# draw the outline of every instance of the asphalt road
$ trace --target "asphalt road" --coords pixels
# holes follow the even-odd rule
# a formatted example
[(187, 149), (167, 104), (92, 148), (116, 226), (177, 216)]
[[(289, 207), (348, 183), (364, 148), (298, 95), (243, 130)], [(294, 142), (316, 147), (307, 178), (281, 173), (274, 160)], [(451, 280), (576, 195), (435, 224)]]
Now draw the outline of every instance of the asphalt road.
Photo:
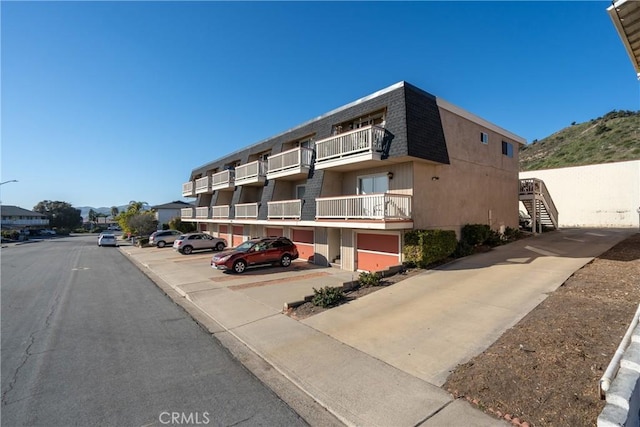
[(46, 241), (5, 247), (1, 251), (1, 335), (2, 425), (90, 426), (95, 425), (137, 426), (198, 425), (228, 426), (233, 425), (307, 425), (298, 415), (250, 373), (178, 306), (173, 303), (117, 249), (97, 247), (95, 236), (50, 239)]

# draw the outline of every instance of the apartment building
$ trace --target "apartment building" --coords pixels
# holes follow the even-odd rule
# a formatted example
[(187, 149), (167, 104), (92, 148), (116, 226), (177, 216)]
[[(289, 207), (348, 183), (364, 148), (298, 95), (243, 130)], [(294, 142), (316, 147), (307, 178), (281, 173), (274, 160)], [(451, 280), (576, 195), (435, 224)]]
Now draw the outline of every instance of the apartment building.
[(331, 265), (351, 271), (380, 271), (401, 264), (404, 232), (414, 229), (449, 229), (458, 232), (466, 223), (485, 223), (496, 229), (503, 227), (518, 227), (518, 150), (524, 139), (405, 82), (400, 82), (277, 135), (194, 169), (188, 182), (182, 184), (182, 196), (196, 198), (195, 207), (182, 209), (181, 220), (196, 222), (200, 230), (225, 238), (233, 246), (251, 237), (266, 235), (289, 237), (298, 246), (301, 257), (320, 265)]

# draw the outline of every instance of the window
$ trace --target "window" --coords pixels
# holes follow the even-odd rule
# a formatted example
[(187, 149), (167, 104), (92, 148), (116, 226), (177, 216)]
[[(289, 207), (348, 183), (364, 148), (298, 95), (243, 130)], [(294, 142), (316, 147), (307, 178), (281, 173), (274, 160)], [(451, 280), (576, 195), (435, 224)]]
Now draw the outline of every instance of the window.
[(488, 144), (488, 134), (484, 132), (481, 132), (480, 135), (480, 139), (483, 144)]
[(357, 119), (344, 122), (339, 124), (333, 125), (332, 130), (332, 135), (334, 135), (372, 125), (378, 125), (384, 127), (386, 110), (380, 110), (357, 118)]
[(388, 179), (387, 174), (382, 174), (378, 175), (374, 175), (359, 177), (358, 180), (358, 186), (357, 190), (358, 194), (366, 194), (385, 193), (389, 190)]
[(298, 199), (303, 199), (305, 194), (305, 185), (297, 185), (296, 188), (296, 193), (295, 198)]
[(513, 144), (508, 142), (502, 141), (502, 154), (510, 158), (514, 157), (513, 156)]

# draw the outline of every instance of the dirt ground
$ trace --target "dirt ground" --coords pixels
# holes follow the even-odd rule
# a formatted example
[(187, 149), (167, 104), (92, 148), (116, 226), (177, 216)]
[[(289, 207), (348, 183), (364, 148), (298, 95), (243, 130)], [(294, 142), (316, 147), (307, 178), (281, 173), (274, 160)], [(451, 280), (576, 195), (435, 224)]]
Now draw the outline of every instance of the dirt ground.
[(453, 371), (444, 386), (451, 394), (471, 400), (488, 413), (501, 416), (507, 414), (533, 426), (594, 426), (605, 402), (600, 400), (597, 386), (631, 321), (640, 301), (640, 232), (620, 243), (578, 271), (544, 301), (484, 352)]
[[(456, 396), (470, 400), (487, 413), (502, 417), (506, 414), (532, 426), (594, 426), (605, 402), (599, 399), (598, 383), (617, 348), (640, 302), (640, 232), (615, 246), (572, 275), (566, 282), (483, 353), (453, 370), (443, 387)], [(303, 319), (326, 310), (308, 302), (287, 313), (294, 318)], [(383, 285), (387, 286), (424, 271), (416, 269), (384, 279)], [(383, 287), (370, 287), (347, 293), (347, 299), (358, 298)]]

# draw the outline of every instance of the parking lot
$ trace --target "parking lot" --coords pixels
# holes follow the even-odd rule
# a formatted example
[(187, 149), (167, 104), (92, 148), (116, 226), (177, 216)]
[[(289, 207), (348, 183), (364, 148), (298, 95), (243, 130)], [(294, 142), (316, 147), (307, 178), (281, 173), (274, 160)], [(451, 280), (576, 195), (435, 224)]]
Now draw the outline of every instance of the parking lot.
[(141, 248), (124, 244), (121, 249), (133, 257), (143, 266), (154, 272), (157, 276), (185, 297), (202, 292), (224, 288), (241, 293), (279, 311), (286, 303), (302, 300), (305, 296), (313, 294), (313, 288), (328, 286), (340, 286), (345, 282), (357, 279), (358, 273), (344, 271), (329, 267), (322, 267), (300, 260), (294, 261), (290, 267), (266, 266), (250, 268), (241, 275), (214, 269), (210, 265), (210, 261), (215, 252), (209, 251), (199, 252), (188, 255), (181, 255), (169, 247), (163, 248), (149, 247)]

